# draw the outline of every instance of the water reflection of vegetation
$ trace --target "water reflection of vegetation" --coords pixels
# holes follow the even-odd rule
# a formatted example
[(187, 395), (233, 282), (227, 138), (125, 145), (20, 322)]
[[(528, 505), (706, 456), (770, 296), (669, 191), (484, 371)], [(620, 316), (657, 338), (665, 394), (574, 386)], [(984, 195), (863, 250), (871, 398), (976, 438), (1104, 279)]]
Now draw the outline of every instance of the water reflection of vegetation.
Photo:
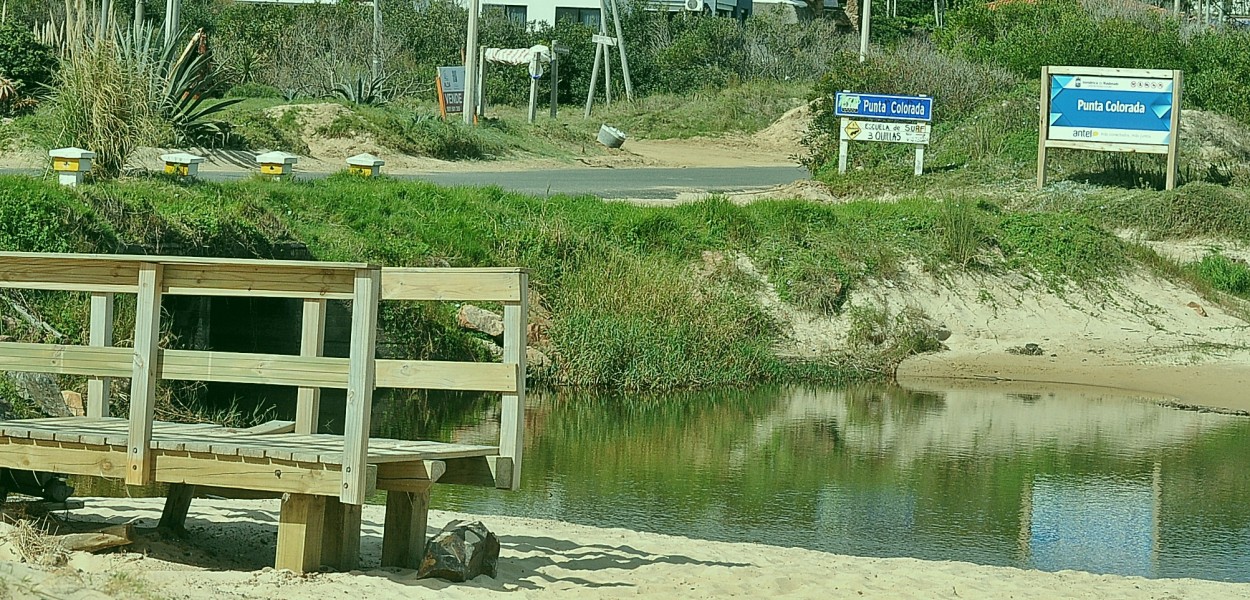
[[(863, 386), (843, 390), (765, 389), (691, 393), (665, 396), (565, 393), (540, 396), (533, 405), (523, 493), (504, 500), (467, 490), (440, 488), (436, 503), (457, 509), (507, 512), (721, 539), (762, 541), (852, 553), (910, 556), (1029, 566), (1030, 497), (1035, 481), (1125, 481), (1149, 488), (1157, 464), (1162, 488), (1158, 527), (1160, 575), (1187, 562), (1178, 550), (1198, 544), (1206, 549), (1233, 534), (1250, 536), (1250, 481), (1245, 478), (1250, 421), (1168, 410), (1145, 403), (1087, 395), (1069, 397), (915, 391), (886, 386)], [(1222, 551), (1246, 554), (1248, 549), (1230, 546)]]

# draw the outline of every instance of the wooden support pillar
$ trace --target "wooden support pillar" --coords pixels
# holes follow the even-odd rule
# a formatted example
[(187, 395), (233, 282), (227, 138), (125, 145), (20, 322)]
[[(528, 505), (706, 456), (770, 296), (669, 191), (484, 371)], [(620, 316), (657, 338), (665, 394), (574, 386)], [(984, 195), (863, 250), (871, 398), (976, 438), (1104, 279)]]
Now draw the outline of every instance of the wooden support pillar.
[(281, 505), (275, 565), (275, 569), (288, 569), (297, 573), (313, 571), (319, 568), (322, 560), (323, 532), (327, 497), (303, 494), (284, 494)]
[(352, 310), (352, 325), (345, 418), (343, 476), (340, 500), (348, 504), (362, 505), (368, 490), (367, 460), (373, 393), (375, 381), (376, 326), (381, 289), (381, 269), (367, 268), (356, 271)]
[(359, 567), (362, 506), (341, 503), (337, 498), (327, 498), (324, 516), (321, 564), (331, 566), (341, 572), (354, 570)]
[(520, 273), (520, 301), (504, 304), (504, 334), (503, 363), (515, 365), (517, 370), (517, 394), (503, 394), (501, 418), (500, 456), (510, 458), (512, 462), (512, 473), (510, 489), (516, 490), (520, 487), (522, 454), (524, 443), (524, 433), (525, 421), (524, 412), (527, 369), (526, 360), (528, 325), (528, 274)]
[[(324, 354), (324, 347), (326, 312), (326, 301), (322, 299), (304, 299), (303, 304), (302, 335), (300, 356), (319, 357)], [(316, 387), (306, 388), (302, 387), (298, 389), (296, 417), (296, 434), (306, 435), (317, 433), (321, 389)]]
[(191, 502), (195, 493), (195, 487), (189, 484), (181, 483), (171, 483), (168, 487), (165, 505), (157, 528), (180, 535), (185, 533), (185, 522)]
[[(93, 347), (107, 347), (113, 345), (114, 296), (110, 293), (93, 293), (91, 299), (89, 345)], [(94, 418), (108, 417), (110, 413), (110, 401), (111, 379), (94, 377), (88, 380), (88, 388), (86, 408), (86, 416)]]
[(397, 567), (415, 569), (419, 567), (424, 555), (426, 544), (426, 534), (430, 496), (430, 487), (427, 483), (422, 491), (387, 491), (387, 498), (381, 563), (383, 567)]
[(1047, 140), (1049, 135), (1050, 115), (1050, 92), (1051, 80), (1048, 66), (1044, 66), (1041, 73), (1040, 114), (1036, 187), (1041, 190), (1046, 185), (1047, 179), (1046, 173), (1048, 156)]
[(139, 266), (138, 278), (130, 407), (127, 453), (126, 484), (131, 485), (146, 485), (152, 481), (153, 456), (150, 448), (154, 413), (160, 325), (163, 265), (152, 263), (144, 263)]

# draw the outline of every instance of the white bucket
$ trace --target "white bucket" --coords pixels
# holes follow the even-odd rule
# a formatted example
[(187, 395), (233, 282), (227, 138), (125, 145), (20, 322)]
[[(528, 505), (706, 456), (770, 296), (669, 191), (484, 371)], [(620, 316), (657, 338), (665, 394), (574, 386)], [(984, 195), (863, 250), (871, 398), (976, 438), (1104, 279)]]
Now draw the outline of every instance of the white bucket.
[(599, 142), (609, 148), (620, 148), (626, 140), (626, 134), (618, 129), (607, 125), (603, 123), (597, 137)]

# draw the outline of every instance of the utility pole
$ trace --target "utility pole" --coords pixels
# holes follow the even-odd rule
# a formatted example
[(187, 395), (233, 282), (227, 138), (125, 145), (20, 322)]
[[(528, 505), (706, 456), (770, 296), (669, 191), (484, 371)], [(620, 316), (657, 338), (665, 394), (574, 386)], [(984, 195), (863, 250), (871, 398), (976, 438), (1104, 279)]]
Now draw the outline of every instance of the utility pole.
[(478, 21), (480, 9), (480, 0), (470, 0), (469, 7), (467, 38), (465, 57), (466, 68), (464, 89), (465, 93), (463, 114), (464, 124), (473, 125), (477, 109), (478, 81), (477, 77), (478, 63)]
[(871, 0), (864, 0), (862, 20), (860, 29), (861, 33), (859, 62), (865, 62), (868, 51), (870, 31), (871, 9)]
[(143, 0), (135, 0), (134, 21), (134, 35), (138, 36), (142, 28), (144, 21), (144, 4)]
[(372, 51), (372, 76), (375, 83), (381, 78), (382, 74), (382, 11), (381, 4), (382, 0), (373, 0), (373, 28)]

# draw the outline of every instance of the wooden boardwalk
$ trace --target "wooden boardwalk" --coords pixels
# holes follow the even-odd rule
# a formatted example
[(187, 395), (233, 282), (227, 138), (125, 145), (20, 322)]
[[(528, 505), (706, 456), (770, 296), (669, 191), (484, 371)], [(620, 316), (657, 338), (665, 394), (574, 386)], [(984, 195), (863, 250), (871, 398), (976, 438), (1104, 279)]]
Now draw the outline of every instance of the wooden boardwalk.
[[(383, 269), (367, 264), (207, 259), (168, 257), (0, 253), (0, 287), (90, 293), (91, 336), (88, 346), (0, 342), (0, 370), (88, 376), (87, 416), (0, 422), (0, 468), (125, 479), (128, 484), (168, 483), (170, 491), (162, 524), (180, 529), (197, 486), (283, 493), (275, 566), (301, 572), (327, 565), (342, 569), (355, 569), (359, 558), (360, 504), (377, 489), (387, 492), (387, 513), (383, 539), (383, 565), (416, 567), (423, 553), (430, 488), (436, 482), (514, 489), (519, 485), (523, 441), (528, 281), (519, 269)], [(160, 349), (161, 298), (165, 295), (236, 296), (303, 299), (301, 348), (299, 356)], [(376, 359), (377, 314), (381, 301), (486, 301), (504, 304), (504, 357), (499, 364)], [(378, 387), (487, 391), (501, 393), (501, 437), (495, 446), (369, 438), (373, 390)], [(233, 430), (213, 424), (168, 423), (153, 420), (156, 384), (162, 379), (286, 385), (298, 388), (296, 421)], [(326, 300), (351, 300), (352, 326), (349, 358), (324, 358)], [(345, 435), (317, 434), (320, 392), (324, 388), (346, 389)], [(135, 294), (134, 347), (113, 347), (114, 294)], [(129, 418), (109, 417), (111, 379), (130, 379)]]

